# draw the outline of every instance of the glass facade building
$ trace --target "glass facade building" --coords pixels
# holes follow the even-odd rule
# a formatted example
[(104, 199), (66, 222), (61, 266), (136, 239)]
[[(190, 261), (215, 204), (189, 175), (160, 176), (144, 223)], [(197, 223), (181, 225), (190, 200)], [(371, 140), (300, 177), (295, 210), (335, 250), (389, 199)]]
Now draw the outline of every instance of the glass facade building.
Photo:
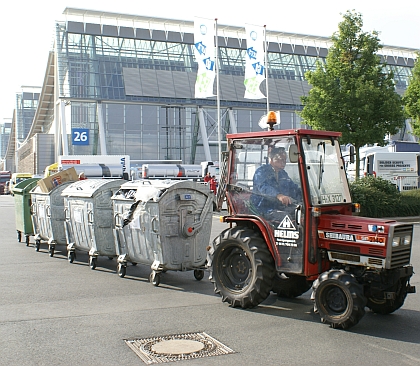
[(3, 121), (0, 125), (0, 159), (4, 159), (8, 145), (12, 124), (11, 122)]
[(17, 94), (16, 95), (16, 130), (15, 132), (16, 140), (19, 144), (24, 142), (30, 131), (35, 114), (38, 107), (38, 103), (40, 95), (40, 88), (34, 87), (22, 87), (22, 92)]
[[(198, 163), (205, 160), (218, 160), (218, 132), (221, 132), (221, 141), (225, 141), (226, 133), (255, 131), (260, 129), (258, 122), (267, 109), (267, 100), (246, 100), (244, 83), (246, 42), (245, 28), (221, 25), (218, 29), (218, 50), (220, 117), (218, 113), (216, 97), (197, 100), (193, 94), (198, 69), (193, 50), (194, 38), (192, 21), (181, 21), (67, 8), (64, 12), (65, 21), (56, 22), (54, 56), (50, 57), (45, 81), (50, 76), (53, 81), (48, 82), (53, 89), (54, 100), (49, 101), (49, 119), (45, 120), (36, 115), (29, 136), (42, 132), (56, 134), (56, 155), (82, 155), (87, 154), (130, 155), (132, 160), (181, 160), (185, 163)], [(289, 34), (267, 30), (268, 88), (269, 109), (281, 112), (281, 129), (304, 127), (298, 113), (302, 108), (300, 97), (307, 94), (310, 88), (304, 77), (305, 71), (314, 70), (317, 59), (324, 61), (328, 52), (329, 38)], [(384, 47), (381, 52), (389, 70), (394, 72), (397, 92), (401, 94), (405, 91), (415, 58), (415, 50)], [(20, 142), (25, 134), (23, 124), (18, 130), (17, 138)], [(74, 141), (80, 132), (87, 138), (83, 141)], [(261, 90), (267, 96), (266, 83), (262, 83)], [(40, 103), (46, 103), (46, 95), (41, 94)], [(214, 95), (218, 91), (214, 84)]]

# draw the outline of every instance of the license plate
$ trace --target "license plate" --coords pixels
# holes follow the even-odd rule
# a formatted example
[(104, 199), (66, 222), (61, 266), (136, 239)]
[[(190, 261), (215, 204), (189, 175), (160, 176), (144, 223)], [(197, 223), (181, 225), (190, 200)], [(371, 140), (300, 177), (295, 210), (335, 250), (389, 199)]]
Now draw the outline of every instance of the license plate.
[(339, 203), (343, 202), (343, 199), (342, 194), (326, 194), (321, 196), (322, 205), (323, 204)]

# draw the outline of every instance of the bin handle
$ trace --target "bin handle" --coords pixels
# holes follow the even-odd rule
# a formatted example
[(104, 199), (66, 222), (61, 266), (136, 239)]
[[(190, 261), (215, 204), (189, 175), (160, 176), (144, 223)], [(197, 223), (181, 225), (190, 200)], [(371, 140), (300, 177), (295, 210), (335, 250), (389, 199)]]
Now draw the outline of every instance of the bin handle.
[(193, 225), (195, 229), (200, 229), (211, 206), (214, 200), (213, 197), (213, 195), (208, 195), (207, 198), (207, 200), (204, 206), (200, 216), (199, 220), (193, 223), (192, 225)]
[(34, 215), (36, 212), (36, 206), (35, 208), (36, 204), (34, 203), (32, 203), (31, 206), (31, 215)]
[(158, 230), (157, 225), (154, 223), (157, 223), (157, 216), (155, 216), (151, 219), (151, 223), (152, 231), (156, 233), (158, 232)]
[(51, 207), (48, 205), (46, 208), (46, 213), (47, 217), (51, 217)]
[(119, 213), (115, 213), (114, 216), (114, 226), (117, 227), (121, 227), (121, 220), (120, 215)]
[(90, 209), (87, 213), (88, 223), (93, 223), (93, 211), (91, 210)]

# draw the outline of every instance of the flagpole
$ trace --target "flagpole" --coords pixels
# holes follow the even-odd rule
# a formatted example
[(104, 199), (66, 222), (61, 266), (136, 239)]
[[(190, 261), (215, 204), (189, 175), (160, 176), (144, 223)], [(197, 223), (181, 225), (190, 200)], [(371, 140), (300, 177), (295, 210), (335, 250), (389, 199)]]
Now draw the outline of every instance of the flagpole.
[(269, 98), (268, 79), (268, 50), (266, 38), (266, 25), (264, 25), (264, 41), (265, 59), (265, 69), (266, 87), (266, 93), (267, 111), (267, 115), (268, 117), (269, 109)]
[(221, 130), (220, 109), (220, 91), (219, 76), (218, 47), (218, 43), (217, 22), (218, 18), (215, 18), (215, 34), (216, 40), (215, 44), (216, 46), (216, 53), (215, 62), (216, 71), (217, 93), (217, 110), (218, 132), (218, 159), (219, 165), (220, 167), (222, 162), (221, 135)]

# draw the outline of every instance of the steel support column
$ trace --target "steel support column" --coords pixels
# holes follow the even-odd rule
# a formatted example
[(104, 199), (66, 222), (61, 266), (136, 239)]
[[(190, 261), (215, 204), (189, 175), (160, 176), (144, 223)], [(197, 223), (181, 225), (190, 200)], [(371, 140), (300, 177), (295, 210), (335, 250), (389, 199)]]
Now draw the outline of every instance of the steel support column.
[(198, 108), (198, 117), (200, 125), (201, 137), (202, 137), (203, 145), (205, 156), (205, 160), (208, 161), (213, 161), (211, 157), (210, 149), (208, 139), (206, 126), (204, 117), (204, 113), (202, 108)]
[[(231, 133), (237, 133), (237, 125), (234, 114), (232, 108), (229, 108), (228, 112), (230, 123), (230, 127)], [(228, 132), (227, 130), (226, 133)]]
[(101, 102), (97, 102), (97, 116), (98, 122), (99, 138), (101, 153), (101, 155), (107, 155), (106, 138), (104, 123), (103, 124), (102, 104)]
[(60, 121), (59, 125), (61, 126), (61, 138), (63, 153), (63, 155), (69, 155), (68, 146), (67, 136), (66, 125), (65, 109), (66, 105), (64, 100), (60, 100), (60, 106), (59, 104), (60, 110)]

